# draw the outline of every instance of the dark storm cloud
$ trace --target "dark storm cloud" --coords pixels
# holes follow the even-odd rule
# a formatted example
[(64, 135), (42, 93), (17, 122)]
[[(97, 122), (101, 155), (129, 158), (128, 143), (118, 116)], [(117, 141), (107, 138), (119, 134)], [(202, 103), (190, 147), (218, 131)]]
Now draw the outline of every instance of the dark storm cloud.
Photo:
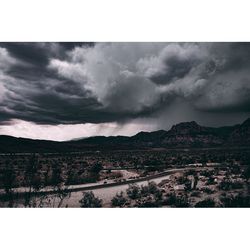
[(199, 50), (188, 46), (188, 47), (184, 44), (181, 46), (177, 46), (175, 45), (166, 47), (163, 51), (161, 58), (162, 64), (162, 70), (157, 71), (149, 78), (153, 81), (158, 84), (167, 84), (172, 82), (177, 79), (182, 78), (187, 75), (194, 66), (201, 61), (202, 58), (199, 58)]
[(201, 71), (200, 77), (201, 75), (206, 82), (206, 83), (200, 96), (198, 96), (195, 104), (198, 109), (214, 112), (250, 112), (250, 74), (249, 76), (250, 68), (250, 43), (215, 43), (210, 45), (210, 61), (206, 63), (205, 69)]
[(163, 73), (154, 74), (150, 79), (158, 84), (166, 84), (170, 82), (174, 79), (177, 78), (181, 78), (183, 77), (191, 70), (192, 66), (191, 62), (190, 62), (186, 60), (181, 60), (177, 57), (171, 57), (173, 58), (169, 58), (165, 63), (168, 68), (167, 72)]
[[(46, 69), (50, 58), (55, 57), (62, 59), (66, 56), (67, 51), (72, 49), (76, 46), (82, 46), (89, 47), (94, 45), (90, 43), (0, 43), (0, 47), (6, 49), (9, 58), (14, 58), (16, 62), (11, 63), (7, 69), (3, 72), (2, 79), (5, 90), (0, 89), (4, 93), (3, 100), (0, 99), (0, 115), (1, 113), (0, 123), (3, 124), (11, 119), (22, 119), (39, 123), (51, 124), (68, 123), (78, 123), (83, 121), (94, 121), (99, 122), (102, 120), (101, 116), (97, 117), (94, 112), (101, 105), (93, 98), (87, 96), (89, 92), (85, 90), (77, 83), (63, 79), (52, 71)], [(90, 109), (94, 113), (89, 113)]]
[(10, 55), (27, 63), (34, 65), (42, 66), (47, 64), (49, 59), (48, 57), (49, 55), (54, 53), (50, 47), (50, 45), (43, 46), (42, 43), (23, 43), (19, 42), (17, 43), (0, 43), (0, 46), (6, 48), (10, 54)]
[(250, 112), (250, 43), (101, 43), (97, 44), (91, 43), (0, 43), (0, 124), (11, 122), (11, 119), (19, 119), (42, 124), (61, 124), (117, 122), (123, 122), (140, 117), (148, 117), (160, 113), (167, 117), (163, 112), (170, 105), (174, 105), (176, 99), (187, 102), (200, 114), (205, 112), (216, 113)]
[(240, 70), (249, 66), (250, 64), (250, 44), (248, 43), (243, 42), (241, 43), (215, 43), (211, 46), (212, 48), (212, 52), (214, 57), (219, 57), (224, 58), (225, 62), (221, 70), (224, 71), (235, 71)]
[(76, 47), (86, 46), (90, 47), (94, 45), (93, 43), (68, 42), (60, 42), (56, 43), (50, 42), (45, 43), (45, 42), (7, 42), (3, 43), (0, 43), (0, 47), (6, 48), (10, 54), (10, 55), (27, 63), (29, 63), (35, 66), (37, 65), (40, 66), (46, 66), (48, 63), (50, 58), (55, 56), (59, 58), (63, 58), (68, 50), (70, 50)]
[(85, 46), (89, 47), (94, 45), (91, 43), (72, 43), (74, 42), (54, 43), (51, 42), (47, 43), (38, 43), (30, 42), (26, 43), (22, 42), (18, 42), (14, 43), (0, 43), (0, 47), (6, 48), (10, 56), (20, 61), (20, 63), (14, 64), (12, 66), (7, 73), (11, 76), (27, 80), (34, 79), (40, 79), (45, 76), (50, 77), (54, 77), (59, 78), (52, 73), (46, 69), (50, 59), (54, 57), (56, 58), (63, 59), (67, 56), (67, 52), (72, 49), (76, 46)]

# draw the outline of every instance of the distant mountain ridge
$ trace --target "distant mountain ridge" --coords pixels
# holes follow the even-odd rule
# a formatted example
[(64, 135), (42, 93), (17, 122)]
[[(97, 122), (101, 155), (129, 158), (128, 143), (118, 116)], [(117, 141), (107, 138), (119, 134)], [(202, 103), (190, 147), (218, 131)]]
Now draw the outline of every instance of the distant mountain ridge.
[(138, 149), (155, 148), (180, 148), (213, 147), (249, 146), (250, 146), (250, 118), (249, 118), (241, 124), (216, 128), (201, 126), (194, 121), (188, 122), (183, 122), (172, 126), (172, 127), (169, 131), (161, 130), (150, 132), (140, 132), (135, 135), (130, 137), (128, 136), (98, 136), (63, 142), (59, 142), (44, 140), (36, 140), (0, 135), (0, 152), (4, 153), (15, 152), (66, 152), (90, 150)]

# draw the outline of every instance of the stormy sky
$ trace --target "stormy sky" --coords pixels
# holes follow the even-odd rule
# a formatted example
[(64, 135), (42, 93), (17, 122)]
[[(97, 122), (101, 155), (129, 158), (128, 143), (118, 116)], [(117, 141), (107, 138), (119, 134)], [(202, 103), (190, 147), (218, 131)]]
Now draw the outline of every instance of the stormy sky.
[(174, 124), (179, 122), (196, 120), (200, 125), (211, 126), (222, 126), (240, 123), (250, 116), (250, 43), (42, 43), (0, 43), (0, 134), (6, 134), (21, 137), (60, 140), (98, 135), (132, 135), (142, 130), (149, 131), (160, 129), (168, 129)]

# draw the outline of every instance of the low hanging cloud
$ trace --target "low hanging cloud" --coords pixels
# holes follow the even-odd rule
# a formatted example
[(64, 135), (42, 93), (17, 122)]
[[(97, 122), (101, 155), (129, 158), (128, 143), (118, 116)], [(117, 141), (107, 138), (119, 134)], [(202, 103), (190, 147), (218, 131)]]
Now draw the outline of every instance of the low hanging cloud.
[(6, 135), (18, 137), (30, 138), (35, 139), (42, 139), (49, 140), (62, 141), (74, 139), (79, 139), (92, 136), (105, 135), (105, 136), (124, 135), (135, 135), (138, 131), (138, 127), (142, 130), (152, 130), (153, 128), (151, 124), (138, 124), (134, 122), (124, 125), (118, 125), (115, 123), (107, 123), (95, 124), (91, 123), (79, 124), (66, 124), (68, 125), (61, 124), (56, 126), (52, 125), (39, 125), (35, 123), (19, 120), (14, 120), (12, 124), (10, 125), (7, 124), (0, 126), (0, 133)]
[(250, 43), (95, 43), (4, 43), (0, 44), (0, 124), (10, 123), (15, 119), (33, 122), (39, 124), (52, 124), (107, 123), (112, 122), (123, 124), (138, 119), (155, 117), (155, 123), (160, 115), (167, 117), (168, 113), (162, 112), (169, 106), (174, 105), (176, 101), (186, 103), (198, 114), (207, 113), (227, 113), (244, 112), (247, 116), (250, 111)]

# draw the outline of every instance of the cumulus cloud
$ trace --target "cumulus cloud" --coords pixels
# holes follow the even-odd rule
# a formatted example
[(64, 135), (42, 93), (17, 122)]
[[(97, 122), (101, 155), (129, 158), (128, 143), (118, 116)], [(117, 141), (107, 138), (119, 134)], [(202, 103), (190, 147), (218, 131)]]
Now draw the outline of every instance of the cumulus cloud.
[(156, 47), (159, 48), (159, 45), (145, 44), (135, 44), (131, 45), (126, 43), (108, 44), (101, 43), (91, 48), (76, 48), (68, 53), (68, 58), (64, 61), (56, 59), (52, 59), (50, 63), (49, 68), (56, 70), (60, 76), (64, 77), (78, 83), (81, 83), (82, 87), (88, 91), (102, 104), (104, 108), (108, 108), (113, 110), (117, 107), (120, 112), (129, 110), (133, 112), (138, 112), (143, 110), (143, 106), (153, 106), (157, 100), (156, 87), (152, 81), (137, 71), (136, 64), (146, 53), (156, 53)]
[(195, 44), (170, 44), (164, 47), (157, 55), (149, 57), (143, 57), (138, 61), (137, 65), (142, 74), (158, 84), (167, 84), (173, 82), (178, 79), (185, 77), (189, 73), (191, 69), (207, 57), (207, 51), (202, 49), (203, 46)]
[[(55, 70), (60, 76), (80, 84), (88, 92), (101, 104), (103, 109), (117, 113), (133, 116), (149, 113), (160, 107), (163, 99), (166, 103), (170, 101), (174, 93), (173, 88), (166, 89), (158, 85), (171, 84), (187, 75), (198, 62), (202, 60), (206, 53), (196, 44), (176, 44), (154, 43), (119, 43), (111, 44), (101, 43), (91, 47), (78, 47), (69, 52), (66, 60), (51, 59), (49, 69)], [(194, 82), (193, 86), (197, 86), (197, 82)]]
[[(249, 94), (248, 68), (249, 64), (247, 59), (249, 52), (249, 44), (236, 44), (196, 43), (183, 43), (177, 44), (155, 43), (120, 43), (110, 44), (102, 43), (92, 47), (85, 48), (78, 47), (68, 53), (68, 57), (64, 60), (53, 59), (50, 61), (49, 68), (56, 70), (59, 75), (81, 84), (83, 88), (87, 90), (106, 108), (112, 109), (114, 106), (120, 113), (128, 109), (133, 113), (142, 112), (150, 108), (159, 107), (159, 103), (163, 100), (170, 101), (175, 97), (181, 97), (185, 99), (193, 99), (193, 104), (197, 109), (212, 110), (220, 110), (241, 107), (248, 104), (247, 101)], [(242, 89), (247, 90), (243, 95)]]

